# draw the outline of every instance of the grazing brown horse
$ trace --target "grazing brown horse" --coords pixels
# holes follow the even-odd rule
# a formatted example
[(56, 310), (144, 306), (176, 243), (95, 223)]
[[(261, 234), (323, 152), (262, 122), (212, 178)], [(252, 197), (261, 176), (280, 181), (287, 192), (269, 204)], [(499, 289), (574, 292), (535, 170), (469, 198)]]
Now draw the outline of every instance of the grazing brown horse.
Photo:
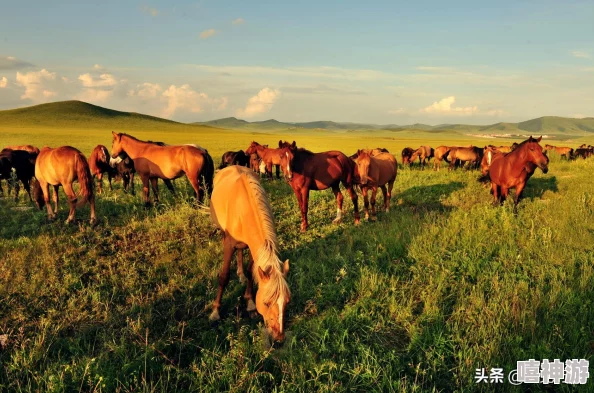
[(372, 155), (372, 151), (366, 150), (359, 150), (356, 155), (355, 164), (356, 162), (356, 173), (355, 177), (356, 181), (360, 186), (363, 194), (364, 200), (365, 218), (369, 221), (369, 206), (368, 191), (370, 188), (372, 192), (371, 199), (371, 210), (372, 218), (375, 219), (376, 215), (375, 203), (378, 186), (382, 191), (385, 211), (389, 213), (389, 208), (392, 190), (396, 178), (398, 165), (396, 159), (390, 153), (383, 153)]
[(469, 168), (476, 168), (480, 165), (483, 155), (483, 150), (477, 147), (471, 146), (473, 147), (456, 147), (451, 149), (448, 157), (450, 161), (449, 169), (451, 170), (456, 167), (457, 163), (468, 162), (469, 164)]
[(430, 160), (434, 155), (434, 149), (429, 146), (422, 146), (415, 150), (410, 159), (411, 161), (411, 165), (418, 157), (421, 168), (424, 168), (426, 161)]
[(577, 159), (577, 157), (582, 157), (584, 160), (594, 154), (594, 149), (590, 148), (578, 148), (576, 149), (575, 150), (573, 156), (574, 159)]
[(342, 219), (342, 208), (343, 196), (340, 190), (340, 182), (347, 190), (354, 205), (355, 223), (359, 225), (360, 219), (358, 205), (358, 197), (353, 188), (355, 169), (355, 163), (343, 153), (338, 151), (331, 151), (315, 153), (302, 148), (297, 148), (295, 141), (291, 144), (285, 142), (282, 151), (281, 167), (286, 178), (292, 187), (299, 203), (302, 218), (301, 231), (306, 232), (308, 225), (307, 217), (309, 194), (309, 190), (324, 190), (331, 187), (336, 198), (337, 204), (337, 215), (333, 223), (339, 223)]
[(564, 157), (569, 160), (569, 159), (573, 158), (574, 151), (575, 150), (569, 147), (557, 147), (552, 145), (546, 144), (545, 145), (545, 149), (548, 151), (552, 150), (554, 151), (562, 157)]
[(103, 173), (107, 173), (110, 191), (113, 191), (112, 184), (112, 179), (116, 173), (113, 167), (109, 163), (110, 159), (109, 154), (107, 148), (103, 145), (97, 145), (93, 150), (89, 158), (89, 167), (93, 178), (97, 177), (98, 194), (102, 194), (102, 187)]
[[(40, 151), (35, 164), (35, 176), (37, 180), (34, 186), (34, 198), (39, 209), (46, 205), (49, 219), (54, 220), (59, 207), (58, 202), (58, 189), (61, 184), (69, 201), (70, 209), (66, 224), (71, 223), (75, 218), (75, 210), (89, 201), (91, 210), (91, 224), (95, 224), (95, 203), (93, 191), (93, 181), (86, 158), (79, 150), (69, 146), (54, 148), (45, 147)], [(77, 203), (77, 196), (73, 189), (72, 184), (76, 179), (80, 185), (80, 193), (84, 199)], [(55, 212), (51, 209), (49, 190), (51, 184), (54, 190), (53, 197)]]
[[(278, 256), (278, 243), (273, 215), (266, 193), (255, 174), (247, 168), (238, 166), (231, 166), (219, 171), (214, 180), (214, 188), (210, 205), (211, 219), (216, 226), (223, 231), (223, 266), (218, 280), (219, 285), (210, 320), (220, 320), (219, 310), (224, 289), (228, 283), (231, 260), (237, 249), (238, 272), (243, 270), (243, 249), (249, 248), (250, 255), (248, 268), (245, 272), (247, 283), (244, 297), (247, 302), (247, 311), (257, 310), (262, 316), (268, 332), (275, 341), (283, 342), (285, 338), (285, 311), (290, 299), (290, 292), (286, 279), (289, 269), (288, 259), (282, 264)], [(254, 280), (258, 287), (254, 305), (253, 286)]]
[(401, 154), (402, 162), (403, 166), (406, 165), (412, 166), (412, 160), (411, 158), (415, 150), (409, 147), (405, 147), (402, 151)]
[(279, 148), (273, 149), (267, 147), (259, 144), (258, 142), (252, 141), (245, 153), (249, 155), (256, 153), (265, 164), (266, 166), (266, 172), (271, 180), (273, 176), (272, 171), (272, 166), (276, 164), (276, 174), (278, 180), (280, 177), (281, 148), (280, 147), (283, 141), (279, 141)]
[(149, 142), (141, 141), (127, 134), (112, 132), (113, 138), (111, 156), (116, 159), (123, 150), (134, 162), (135, 170), (141, 178), (143, 185), (144, 203), (150, 205), (149, 194), (149, 181), (153, 189), (154, 199), (158, 202), (157, 179), (170, 180), (186, 175), (194, 190), (198, 200), (202, 202), (204, 198), (204, 187), (210, 196), (212, 192), (212, 178), (214, 169), (211, 158), (205, 150), (191, 145), (171, 146), (159, 146)]
[(36, 156), (38, 155), (40, 151), (37, 147), (30, 145), (14, 145), (12, 146), (7, 146), (3, 149), (18, 150), (22, 150), (27, 152)]
[[(14, 201), (18, 201), (18, 196), (20, 188), (18, 182), (20, 181), (29, 196), (30, 200), (32, 200), (30, 189), (30, 183), (35, 173), (35, 162), (37, 157), (37, 153), (30, 153), (25, 150), (13, 150), (6, 148), (0, 152), (0, 179), (5, 179), (8, 183), (10, 191), (13, 169), (16, 177), (17, 181), (14, 185), (15, 191)], [(4, 190), (0, 184), (0, 193), (4, 195)]]
[(449, 163), (448, 158), (447, 158), (451, 148), (447, 146), (442, 145), (434, 149), (434, 170), (440, 170), (442, 160), (444, 160), (448, 163)]
[(250, 157), (242, 150), (237, 151), (229, 151), (223, 154), (220, 165), (218, 169), (222, 169), (228, 166), (232, 165), (249, 166), (250, 162)]
[(503, 203), (507, 197), (510, 189), (515, 188), (514, 211), (517, 211), (517, 205), (528, 180), (533, 174), (537, 167), (541, 169), (545, 175), (548, 171), (548, 157), (543, 154), (542, 148), (539, 143), (543, 137), (535, 139), (531, 137), (523, 142), (513, 151), (507, 154), (500, 154), (495, 156), (486, 175), (482, 176), (479, 180), (484, 182), (490, 180), (495, 204)]

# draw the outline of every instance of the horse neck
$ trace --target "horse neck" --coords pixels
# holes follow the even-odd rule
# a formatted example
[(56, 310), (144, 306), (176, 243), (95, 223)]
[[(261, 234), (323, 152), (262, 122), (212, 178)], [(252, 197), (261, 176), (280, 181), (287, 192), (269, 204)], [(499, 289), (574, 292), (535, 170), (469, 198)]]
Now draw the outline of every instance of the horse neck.
[(125, 151), (128, 156), (133, 160), (138, 157), (138, 151), (144, 147), (154, 144), (138, 140), (127, 135), (122, 135), (120, 142), (123, 151)]

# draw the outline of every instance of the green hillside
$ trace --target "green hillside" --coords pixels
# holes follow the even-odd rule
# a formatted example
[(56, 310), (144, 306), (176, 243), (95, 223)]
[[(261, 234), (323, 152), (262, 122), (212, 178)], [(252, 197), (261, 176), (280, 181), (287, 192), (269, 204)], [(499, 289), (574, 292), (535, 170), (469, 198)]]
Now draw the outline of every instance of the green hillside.
[(110, 128), (114, 130), (131, 130), (140, 129), (149, 130), (154, 129), (165, 130), (171, 128), (186, 128), (193, 127), (201, 128), (205, 126), (193, 126), (152, 116), (131, 112), (122, 112), (79, 101), (62, 101), (9, 110), (0, 111), (0, 127), (35, 127), (52, 128), (57, 127), (62, 128), (101, 129)]
[(581, 134), (584, 132), (594, 132), (594, 118), (586, 118), (580, 119), (548, 116), (538, 118), (518, 123), (517, 127), (521, 130), (532, 132), (566, 133), (576, 133)]

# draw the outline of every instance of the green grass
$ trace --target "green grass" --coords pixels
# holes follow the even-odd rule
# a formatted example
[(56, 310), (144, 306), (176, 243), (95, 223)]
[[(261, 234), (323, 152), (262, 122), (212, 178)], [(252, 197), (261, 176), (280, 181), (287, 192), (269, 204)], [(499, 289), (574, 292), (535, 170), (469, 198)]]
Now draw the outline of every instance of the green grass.
[[(7, 347), (0, 352), (0, 391), (43, 392), (99, 391), (105, 392), (266, 391), (349, 391), (442, 392), (479, 390), (472, 379), (476, 367), (504, 367), (506, 376), (518, 360), (592, 358), (594, 339), (594, 252), (594, 160), (567, 162), (552, 154), (549, 174), (537, 173), (529, 182), (516, 217), (510, 203), (493, 208), (490, 193), (477, 182), (477, 171), (399, 170), (390, 213), (380, 212), (378, 221), (353, 226), (352, 206), (345, 192), (345, 223), (330, 224), (336, 209), (331, 191), (310, 193), (310, 231), (299, 233), (300, 215), (292, 189), (282, 181), (264, 181), (276, 218), (282, 258), (292, 261), (288, 281), (293, 294), (289, 309), (287, 342), (279, 349), (266, 348), (261, 333), (261, 320), (244, 316), (243, 287), (233, 274), (223, 300), (223, 320), (214, 328), (207, 322), (222, 257), (221, 239), (206, 216), (192, 207), (187, 180), (175, 180), (180, 195), (174, 198), (161, 186), (162, 204), (145, 210), (139, 198), (121, 193), (121, 185), (97, 198), (98, 227), (88, 227), (89, 207), (78, 211), (79, 224), (67, 227), (64, 195), (58, 221), (49, 223), (44, 212), (26, 208), (32, 205), (22, 196), (17, 206), (8, 197), (0, 200), (0, 334), (8, 334)], [(377, 132), (363, 140), (363, 133), (299, 134), (296, 142), (313, 150), (339, 149), (350, 155), (358, 148), (383, 146), (397, 153), (403, 146), (490, 143), (451, 133), (401, 132)], [(222, 151), (245, 148), (252, 139), (271, 144), (293, 135), (255, 134), (178, 126), (158, 130), (137, 128), (128, 130), (137, 137), (175, 143), (197, 143), (210, 149), (217, 162)], [(88, 155), (95, 144), (111, 145), (110, 128), (58, 129), (29, 126), (3, 133), (3, 144), (74, 145)], [(503, 391), (524, 391), (505, 383)], [(556, 390), (575, 391), (569, 385), (561, 385)], [(532, 391), (545, 391), (544, 385), (535, 385)]]

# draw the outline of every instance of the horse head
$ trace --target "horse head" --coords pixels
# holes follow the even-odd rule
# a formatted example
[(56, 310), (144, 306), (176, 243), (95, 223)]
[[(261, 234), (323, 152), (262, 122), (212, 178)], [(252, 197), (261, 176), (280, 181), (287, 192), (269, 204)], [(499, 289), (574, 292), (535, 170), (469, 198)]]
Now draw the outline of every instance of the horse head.
[(112, 139), (112, 144), (111, 157), (115, 159), (116, 158), (118, 157), (123, 150), (122, 145), (122, 134), (120, 133), (116, 133), (112, 131), (113, 141)]
[[(282, 270), (274, 271), (271, 266), (264, 270), (258, 266), (258, 290), (256, 294), (256, 308), (258, 312), (263, 318), (267, 332), (271, 335), (274, 341), (281, 342), (285, 341), (284, 320), (286, 307), (290, 300), (290, 292), (287, 290), (281, 290), (286, 287), (278, 284), (279, 281), (284, 281), (289, 271), (289, 260), (286, 260), (283, 265)], [(280, 292), (275, 289), (281, 288)]]
[(295, 140), (291, 145), (287, 141), (283, 142), (279, 141), (279, 148), (281, 148), (281, 164), (280, 162), (281, 169), (285, 177), (290, 181), (293, 177), (293, 160), (295, 156), (296, 144)]
[[(543, 150), (539, 143), (543, 137), (536, 138), (536, 139), (531, 136), (528, 140), (523, 143), (525, 151), (526, 151), (527, 159), (541, 169), (543, 173), (547, 174), (549, 160), (547, 156), (543, 154)], [(545, 145), (545, 147), (549, 145)]]
[(371, 161), (371, 156), (367, 150), (358, 150), (357, 154), (357, 158), (355, 160), (357, 167), (358, 174), (360, 178), (360, 185), (366, 185), (368, 181), (369, 168)]

